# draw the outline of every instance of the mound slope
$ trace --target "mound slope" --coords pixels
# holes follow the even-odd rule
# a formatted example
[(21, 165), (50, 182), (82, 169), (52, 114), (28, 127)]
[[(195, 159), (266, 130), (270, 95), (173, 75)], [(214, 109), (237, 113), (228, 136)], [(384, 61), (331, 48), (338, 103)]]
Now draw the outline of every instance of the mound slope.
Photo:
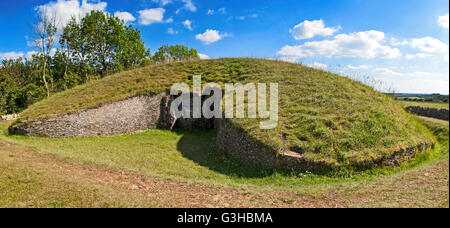
[[(330, 73), (296, 64), (268, 60), (227, 58), (223, 59), (173, 63), (151, 66), (106, 77), (55, 95), (30, 107), (22, 113), (19, 119), (11, 125), (10, 132), (24, 135), (58, 137), (99, 135), (114, 134), (148, 128), (167, 128), (171, 120), (163, 117), (167, 106), (167, 98), (162, 94), (176, 82), (189, 82), (193, 75), (201, 75), (203, 82), (227, 83), (228, 82), (244, 84), (250, 82), (279, 83), (279, 124), (275, 130), (259, 130), (259, 119), (223, 119), (216, 126), (218, 130), (217, 145), (225, 152), (246, 163), (260, 166), (311, 169), (322, 168), (334, 168), (342, 166), (370, 166), (387, 163), (396, 163), (410, 158), (432, 146), (433, 140), (425, 128), (392, 99), (358, 82)], [(97, 122), (93, 121), (80, 128), (75, 123), (81, 119), (91, 117), (86, 112), (97, 113)], [(111, 114), (111, 107), (122, 105), (126, 103), (121, 110), (134, 110), (134, 111)], [(71, 129), (72, 134), (54, 133), (55, 126), (59, 129)], [(125, 115), (131, 118), (124, 120), (118, 117)], [(135, 102), (130, 107), (128, 100)], [(197, 124), (186, 123), (192, 127)], [(152, 116), (149, 120), (143, 116)]]

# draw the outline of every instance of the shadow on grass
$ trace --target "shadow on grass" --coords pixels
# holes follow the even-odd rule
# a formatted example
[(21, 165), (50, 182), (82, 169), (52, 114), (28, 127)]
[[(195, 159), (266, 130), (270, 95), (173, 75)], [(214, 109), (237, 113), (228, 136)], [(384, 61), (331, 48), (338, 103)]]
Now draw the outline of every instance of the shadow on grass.
[(291, 177), (295, 177), (306, 174), (313, 174), (317, 176), (330, 177), (345, 177), (354, 175), (354, 173), (361, 172), (361, 170), (351, 169), (352, 170), (344, 169), (335, 170), (323, 169), (305, 171), (299, 170), (273, 169), (257, 167), (243, 164), (243, 163), (228, 156), (216, 146), (217, 130), (186, 130), (176, 129), (173, 131), (182, 137), (177, 144), (177, 150), (181, 152), (182, 156), (192, 161), (201, 166), (206, 167), (211, 170), (231, 177), (242, 178), (264, 178), (274, 176)]
[(273, 169), (266, 169), (245, 165), (238, 161), (234, 160), (226, 155), (216, 147), (216, 139), (217, 131), (213, 130), (196, 130), (192, 131), (176, 130), (176, 133), (182, 136), (177, 145), (177, 149), (181, 152), (182, 156), (193, 161), (198, 165), (209, 168), (209, 169), (222, 174), (234, 177), (243, 178), (262, 178), (271, 176), (275, 173), (288, 175), (288, 171)]
[[(192, 131), (182, 130), (176, 130), (175, 132), (182, 136), (177, 145), (177, 150), (181, 152), (182, 156), (192, 161), (201, 166), (209, 168), (211, 170), (228, 176), (240, 178), (263, 178), (277, 175), (287, 177), (298, 176), (305, 173), (304, 171), (298, 170), (271, 169), (249, 166), (233, 159), (225, 154), (217, 148), (216, 141), (217, 131), (213, 130), (196, 130)], [(440, 156), (443, 154), (448, 154), (448, 127), (430, 127), (428, 124), (427, 126), (434, 134), (438, 138), (438, 142), (442, 145), (442, 148), (435, 148), (419, 155), (411, 162), (405, 163), (401, 166), (397, 167), (365, 167), (359, 168), (349, 167), (345, 167), (335, 170), (316, 170), (306, 172), (316, 176), (347, 178), (353, 178), (357, 176), (366, 177), (372, 177), (380, 175), (388, 175), (423, 164), (433, 159), (433, 156)]]

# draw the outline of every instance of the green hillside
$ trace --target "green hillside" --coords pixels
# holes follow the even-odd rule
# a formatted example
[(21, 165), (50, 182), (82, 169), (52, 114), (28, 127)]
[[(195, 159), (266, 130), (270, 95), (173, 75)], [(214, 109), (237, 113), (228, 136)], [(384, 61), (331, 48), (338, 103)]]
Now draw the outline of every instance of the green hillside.
[(432, 141), (429, 131), (391, 98), (378, 92), (358, 82), (330, 73), (296, 64), (269, 60), (225, 58), (221, 59), (159, 64), (120, 73), (70, 89), (30, 106), (13, 125), (18, 125), (57, 114), (69, 113), (79, 110), (92, 108), (138, 95), (162, 93), (174, 83), (182, 81), (189, 82), (192, 75), (202, 75), (202, 82), (236, 82), (245, 83), (250, 82), (279, 83), (280, 110), (278, 128), (271, 130), (259, 130), (259, 119), (237, 119), (227, 120), (236, 128), (242, 131), (255, 140), (275, 151), (288, 150), (300, 153), (308, 161), (336, 166), (362, 164), (372, 165), (374, 161), (390, 157), (393, 153), (403, 149), (417, 146)]

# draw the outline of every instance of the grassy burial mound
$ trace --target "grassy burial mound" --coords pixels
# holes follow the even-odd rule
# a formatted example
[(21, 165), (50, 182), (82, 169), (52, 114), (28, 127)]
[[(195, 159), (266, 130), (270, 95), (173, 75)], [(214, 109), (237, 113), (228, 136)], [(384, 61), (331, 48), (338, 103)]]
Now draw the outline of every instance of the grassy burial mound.
[[(202, 82), (231, 83), (247, 83), (251, 82), (272, 83), (279, 83), (279, 125), (273, 130), (260, 130), (259, 125), (262, 119), (222, 119), (214, 126), (218, 129), (217, 142), (218, 147), (231, 156), (248, 164), (267, 167), (297, 168), (311, 170), (321, 168), (336, 168), (349, 166), (364, 167), (396, 163), (406, 160), (427, 149), (433, 145), (432, 137), (426, 128), (392, 99), (358, 82), (330, 73), (296, 64), (276, 61), (256, 59), (236, 59), (230, 58), (154, 65), (106, 77), (55, 95), (31, 106), (21, 114), (20, 118), (9, 127), (11, 133), (34, 136), (57, 137), (108, 135), (151, 128), (167, 129), (174, 124), (167, 110), (169, 98), (165, 93), (175, 82), (185, 82), (190, 83), (193, 75), (202, 75)], [(197, 124), (188, 123), (193, 129)]]

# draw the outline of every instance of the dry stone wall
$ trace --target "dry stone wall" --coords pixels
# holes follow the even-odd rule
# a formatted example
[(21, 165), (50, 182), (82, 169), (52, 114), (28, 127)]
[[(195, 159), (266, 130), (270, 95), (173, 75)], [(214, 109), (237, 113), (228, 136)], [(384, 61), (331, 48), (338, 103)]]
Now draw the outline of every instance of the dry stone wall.
[(50, 137), (54, 138), (59, 137), (82, 137), (108, 135), (114, 135), (148, 129), (170, 129), (174, 128), (183, 129), (211, 129), (215, 127), (215, 120), (202, 118), (196, 119), (192, 118), (186, 119), (181, 118), (176, 120), (170, 114), (170, 106), (175, 97), (162, 94), (154, 96), (139, 96), (109, 104), (104, 105), (98, 108), (83, 110), (70, 114), (66, 114), (54, 116), (22, 124), (16, 124), (8, 129), (12, 134), (31, 136)]
[[(79, 137), (112, 135), (148, 129), (170, 129), (174, 128), (189, 129), (207, 129), (216, 128), (218, 132), (216, 145), (228, 155), (248, 165), (270, 168), (280, 168), (310, 170), (335, 168), (325, 164), (320, 164), (305, 160), (300, 154), (292, 151), (274, 151), (268, 147), (259, 143), (247, 134), (233, 127), (227, 120), (217, 119), (174, 119), (170, 113), (170, 106), (175, 97), (162, 94), (153, 96), (142, 96), (134, 97), (92, 109), (82, 110), (75, 113), (54, 116), (21, 124), (15, 124), (9, 128), (10, 133), (29, 136), (52, 137)], [(409, 160), (417, 153), (432, 147), (433, 143), (431, 142), (418, 147), (424, 147), (398, 151), (392, 158), (388, 159), (391, 164), (403, 160)]]
[(54, 116), (22, 124), (16, 124), (10, 127), (9, 131), (14, 134), (30, 136), (49, 137), (80, 137), (114, 135), (127, 132), (131, 132), (148, 129), (170, 129), (174, 128), (187, 129), (209, 129), (216, 128), (218, 131), (217, 142), (218, 147), (234, 158), (241, 161), (246, 164), (264, 167), (277, 168), (293, 168), (298, 167), (300, 156), (293, 154), (293, 156), (284, 155), (260, 145), (244, 133), (236, 131), (227, 122), (220, 119), (185, 119), (181, 118), (176, 120), (170, 114), (170, 106), (175, 97), (163, 94), (155, 96), (143, 96), (135, 97), (102, 106), (97, 108), (84, 110), (74, 113)]
[(290, 151), (275, 151), (266, 146), (259, 143), (243, 132), (235, 128), (225, 120), (217, 122), (218, 126), (217, 147), (222, 150), (226, 154), (235, 159), (240, 161), (245, 164), (259, 167), (272, 168), (294, 169), (311, 170), (326, 168), (324, 164), (317, 164), (306, 161), (300, 154)]
[(232, 157), (237, 160), (239, 160), (245, 164), (270, 168), (280, 167), (278, 162), (277, 155), (277, 151), (273, 151), (259, 144), (244, 133), (232, 127), (225, 119), (219, 122), (217, 137), (217, 144), (218, 148), (228, 155)]
[(165, 128), (169, 125), (170, 119), (161, 114), (166, 112), (166, 102), (161, 94), (156, 96), (144, 96), (136, 97), (106, 105), (98, 108), (80, 111), (72, 114), (60, 115), (34, 121), (21, 125), (15, 126), (10, 128), (11, 133), (30, 136), (53, 137), (80, 137), (106, 135), (112, 135), (141, 130), (146, 129), (161, 128)]

